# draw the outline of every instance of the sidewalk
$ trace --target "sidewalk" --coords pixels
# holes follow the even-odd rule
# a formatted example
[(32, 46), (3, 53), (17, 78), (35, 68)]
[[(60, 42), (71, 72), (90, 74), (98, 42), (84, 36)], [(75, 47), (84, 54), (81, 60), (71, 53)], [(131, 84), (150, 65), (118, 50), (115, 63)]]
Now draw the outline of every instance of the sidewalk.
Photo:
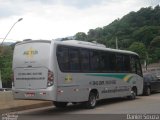
[(29, 109), (43, 107), (47, 106), (51, 106), (53, 105), (52, 102), (48, 101), (32, 100), (14, 100), (11, 92), (7, 91), (5, 92), (0, 92), (0, 114), (6, 113), (9, 112), (24, 110)]

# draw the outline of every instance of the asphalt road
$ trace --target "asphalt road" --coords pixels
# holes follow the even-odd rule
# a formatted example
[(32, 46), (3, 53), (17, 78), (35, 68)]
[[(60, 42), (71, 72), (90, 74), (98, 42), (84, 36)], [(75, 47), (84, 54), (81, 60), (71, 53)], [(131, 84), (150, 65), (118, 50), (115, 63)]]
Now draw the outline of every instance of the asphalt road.
[(124, 120), (128, 119), (131, 120), (130, 115), (135, 119), (138, 117), (140, 118), (138, 119), (149, 119), (149, 120), (153, 118), (156, 120), (157, 119), (159, 120), (160, 118), (160, 93), (156, 93), (149, 96), (136, 96), (138, 97), (134, 100), (129, 100), (120, 98), (104, 100), (103, 101), (99, 101), (95, 109), (85, 109), (85, 107), (80, 104), (78, 105), (70, 105), (67, 107), (63, 109), (59, 109), (54, 107), (54, 106), (28, 110), (16, 112), (14, 113), (15, 115), (17, 114), (19, 118), (17, 119), (20, 120), (53, 120), (62, 120), (60, 119), (67, 120), (82, 120), (86, 119), (97, 120), (105, 119), (106, 120)]

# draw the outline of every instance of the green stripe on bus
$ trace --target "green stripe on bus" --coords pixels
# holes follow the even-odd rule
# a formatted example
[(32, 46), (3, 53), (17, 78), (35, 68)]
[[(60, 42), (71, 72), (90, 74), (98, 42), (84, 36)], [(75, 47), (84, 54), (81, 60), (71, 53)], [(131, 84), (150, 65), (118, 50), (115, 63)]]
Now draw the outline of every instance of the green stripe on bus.
[(94, 74), (86, 74), (87, 76), (91, 76), (104, 77), (110, 77), (119, 79), (123, 79), (124, 81), (129, 82), (133, 76), (130, 74), (100, 74), (94, 73), (96, 74), (92, 73)]

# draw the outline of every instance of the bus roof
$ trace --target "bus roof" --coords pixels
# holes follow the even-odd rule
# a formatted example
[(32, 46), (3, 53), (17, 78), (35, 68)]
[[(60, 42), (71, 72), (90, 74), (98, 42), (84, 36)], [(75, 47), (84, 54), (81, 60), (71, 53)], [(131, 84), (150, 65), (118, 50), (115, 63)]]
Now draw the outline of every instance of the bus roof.
[(23, 40), (23, 41), (16, 44), (16, 46), (19, 45), (29, 43), (41, 42), (46, 43), (51, 43), (51, 40), (34, 40), (30, 39), (27, 39)]
[(106, 48), (106, 46), (102, 44), (94, 42), (89, 42), (77, 40), (51, 40), (53, 41), (49, 40), (34, 40), (28, 39), (26, 40), (25, 40), (21, 42), (16, 44), (16, 46), (19, 45), (29, 43), (38, 42), (49, 43), (54, 42), (56, 44), (67, 45), (71, 46), (75, 47), (74, 46), (78, 47), (87, 48), (101, 50), (112, 52), (115, 52), (127, 54), (131, 54), (139, 56), (137, 53), (131, 51), (123, 50), (108, 48)]
[(111, 52), (115, 52), (127, 54), (131, 54), (139, 56), (137, 53), (131, 51), (123, 50), (108, 48), (107, 49), (105, 45), (94, 42), (95, 43), (90, 42), (75, 40), (65, 40), (63, 41), (53, 41), (57, 44), (66, 45), (80, 47), (84, 48), (88, 48), (100, 50), (103, 50)]

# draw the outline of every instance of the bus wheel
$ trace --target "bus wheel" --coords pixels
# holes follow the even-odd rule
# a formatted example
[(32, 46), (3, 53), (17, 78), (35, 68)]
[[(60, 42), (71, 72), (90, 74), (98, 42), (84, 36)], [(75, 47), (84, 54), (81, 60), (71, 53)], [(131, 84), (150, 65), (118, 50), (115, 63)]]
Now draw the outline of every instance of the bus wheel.
[(134, 100), (136, 98), (137, 92), (136, 88), (132, 88), (131, 92), (131, 96), (130, 94), (129, 99)]
[(63, 108), (67, 106), (67, 102), (57, 102), (55, 101), (53, 102), (56, 107), (59, 108)]
[(87, 102), (86, 101), (86, 106), (88, 109), (92, 109), (95, 108), (97, 101), (97, 94), (93, 92), (92, 91), (89, 95), (89, 98)]

